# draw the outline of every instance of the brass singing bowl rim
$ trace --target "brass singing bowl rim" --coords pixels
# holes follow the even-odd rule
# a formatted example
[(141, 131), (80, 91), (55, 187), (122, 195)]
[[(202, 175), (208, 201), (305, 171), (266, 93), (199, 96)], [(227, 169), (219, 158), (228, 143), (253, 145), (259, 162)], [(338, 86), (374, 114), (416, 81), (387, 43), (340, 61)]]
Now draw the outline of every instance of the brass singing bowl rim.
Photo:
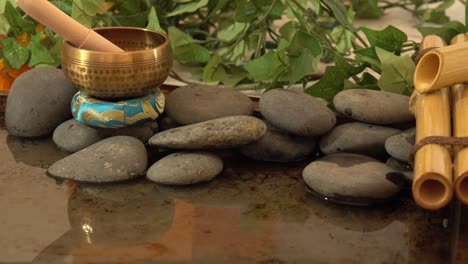
[(73, 45), (68, 41), (64, 40), (64, 45), (66, 45), (66, 48), (73, 52), (82, 52), (90, 54), (100, 55), (109, 54), (107, 55), (121, 56), (125, 54), (128, 55), (133, 54), (150, 53), (154, 53), (154, 50), (158, 49), (162, 49), (169, 45), (170, 41), (167, 35), (161, 32), (157, 32), (149, 29), (134, 27), (117, 27), (103, 27), (93, 28), (94, 31), (99, 34), (99, 31), (122, 30), (140, 31), (153, 34), (158, 35), (164, 38), (164, 42), (160, 44), (153, 48), (138, 50), (133, 51), (117, 52), (107, 52), (97, 51), (82, 49)]

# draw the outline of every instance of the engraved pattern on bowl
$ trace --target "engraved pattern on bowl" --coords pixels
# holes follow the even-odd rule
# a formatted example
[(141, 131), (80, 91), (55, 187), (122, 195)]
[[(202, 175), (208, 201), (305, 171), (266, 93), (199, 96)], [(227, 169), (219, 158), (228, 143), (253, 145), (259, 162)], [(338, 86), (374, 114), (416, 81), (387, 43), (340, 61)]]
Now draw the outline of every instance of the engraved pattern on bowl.
[(96, 28), (95, 31), (125, 50), (125, 53), (102, 52), (79, 49), (65, 41), (62, 50), (62, 69), (69, 80), (80, 90), (90, 96), (101, 99), (109, 99), (113, 100), (145, 96), (153, 89), (161, 85), (168, 77), (172, 64), (172, 54), (168, 37), (164, 34), (139, 28), (121, 27)]

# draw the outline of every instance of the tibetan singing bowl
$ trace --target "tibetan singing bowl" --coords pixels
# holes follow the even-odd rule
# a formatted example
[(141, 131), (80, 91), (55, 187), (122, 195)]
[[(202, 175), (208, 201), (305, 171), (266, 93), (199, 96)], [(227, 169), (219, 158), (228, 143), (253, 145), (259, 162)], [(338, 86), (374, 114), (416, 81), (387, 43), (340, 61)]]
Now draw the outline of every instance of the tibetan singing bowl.
[(77, 48), (68, 42), (64, 42), (62, 49), (62, 69), (69, 80), (79, 89), (89, 96), (101, 99), (115, 100), (145, 96), (153, 89), (162, 84), (166, 79), (172, 66), (172, 54), (168, 37), (164, 34), (140, 28), (122, 27), (95, 28), (95, 31), (126, 51), (123, 53), (94, 51)]

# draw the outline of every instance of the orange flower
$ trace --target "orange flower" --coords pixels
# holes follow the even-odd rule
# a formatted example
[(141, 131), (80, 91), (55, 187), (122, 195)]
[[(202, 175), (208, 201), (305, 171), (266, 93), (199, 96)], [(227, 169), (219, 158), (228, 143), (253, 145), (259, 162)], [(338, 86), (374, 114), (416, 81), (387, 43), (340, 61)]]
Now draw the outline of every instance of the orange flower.
[[(107, 2), (102, 3), (101, 7), (102, 7), (107, 11), (112, 8), (115, 4), (114, 2), (109, 2), (105, 1)], [(103, 15), (104, 13), (102, 9), (98, 7), (96, 9), (96, 13), (100, 15)]]
[(25, 32), (20, 35), (16, 37), (16, 40), (18, 44), (19, 45), (23, 47), (28, 47), (31, 41), (28, 34)]
[(16, 78), (23, 73), (31, 69), (27, 64), (26, 62), (19, 70), (15, 70), (17, 71), (7, 68), (6, 70), (9, 76), (10, 77), (14, 79)]
[(13, 82), (13, 79), (3, 74), (0, 74), (0, 91), (9, 91)]
[(45, 26), (41, 24), (37, 24), (35, 27), (36, 33), (41, 32), (43, 31), (45, 27), (43, 27)]

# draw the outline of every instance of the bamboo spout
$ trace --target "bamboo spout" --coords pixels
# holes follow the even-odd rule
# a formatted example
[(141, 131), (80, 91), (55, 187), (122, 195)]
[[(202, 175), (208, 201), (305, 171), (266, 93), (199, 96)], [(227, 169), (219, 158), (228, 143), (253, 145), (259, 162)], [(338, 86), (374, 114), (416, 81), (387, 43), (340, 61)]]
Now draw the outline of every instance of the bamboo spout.
[(87, 28), (64, 13), (48, 1), (44, 0), (16, 0), (17, 5), (26, 13), (44, 25), (50, 27), (55, 32), (60, 35), (76, 47), (90, 50), (108, 52), (125, 52), (123, 50), (91, 29)]
[[(415, 202), (420, 206), (426, 209), (435, 210), (443, 207), (449, 203), (453, 196), (452, 163), (451, 156), (449, 150), (442, 146), (435, 144), (428, 144), (419, 149), (415, 155), (414, 168), (414, 180), (412, 189)], [(423, 139), (430, 136), (451, 136), (451, 128), (449, 92), (447, 88), (425, 94), (419, 95), (416, 100), (416, 142), (420, 142)], [(445, 46), (444, 40), (436, 36), (426, 36), (421, 43), (421, 49), (425, 49), (431, 47), (440, 47)]]
[(468, 80), (468, 65), (465, 60), (468, 56), (468, 43), (459, 43), (459, 44), (442, 47), (432, 50), (422, 56), (414, 72), (414, 85), (416, 90), (420, 93), (428, 92), (451, 86), (457, 84), (463, 83)]
[[(468, 114), (468, 89), (465, 88), (465, 85), (460, 84), (452, 86), (452, 104), (453, 126), (453, 136), (458, 137), (468, 137), (468, 125), (466, 121)], [(465, 204), (468, 204), (468, 148), (455, 148), (454, 163), (454, 182), (455, 194), (460, 201)], [(460, 34), (452, 39), (451, 44), (457, 44), (465, 42), (468, 42), (468, 35), (464, 34)]]

